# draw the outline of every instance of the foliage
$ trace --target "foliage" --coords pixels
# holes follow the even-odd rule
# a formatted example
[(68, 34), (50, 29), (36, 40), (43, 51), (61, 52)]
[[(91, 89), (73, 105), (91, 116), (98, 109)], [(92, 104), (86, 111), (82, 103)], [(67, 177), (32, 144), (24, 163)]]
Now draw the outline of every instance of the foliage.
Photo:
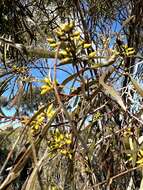
[[(61, 0), (54, 1), (44, 0), (40, 1), (36, 0), (18, 1), (1, 0), (0, 5), (1, 10), (0, 17), (0, 96), (0, 120), (2, 131), (0, 131), (1, 151), (4, 155), (0, 160), (0, 190), (9, 189), (47, 189), (51, 190), (96, 189), (141, 189), (143, 184), (142, 167), (143, 163), (142, 106), (143, 89), (142, 84), (142, 30), (143, 24), (141, 15), (143, 11), (141, 0), (124, 1), (99, 1)], [(16, 129), (17, 123), (21, 126)], [(134, 97), (139, 97), (137, 102)], [(11, 108), (15, 109), (14, 115)], [(7, 116), (9, 111), (12, 116)]]

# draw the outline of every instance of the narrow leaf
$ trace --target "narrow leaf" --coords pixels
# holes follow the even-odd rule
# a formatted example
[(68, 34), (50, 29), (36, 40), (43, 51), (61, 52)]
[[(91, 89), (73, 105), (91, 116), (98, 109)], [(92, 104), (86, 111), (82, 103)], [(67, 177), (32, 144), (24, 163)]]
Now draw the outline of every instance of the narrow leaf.
[(102, 86), (104, 91), (106, 95), (110, 97), (119, 104), (121, 108), (125, 111), (126, 111), (126, 108), (121, 97), (118, 92), (114, 89), (115, 88), (111, 86), (106, 84), (104, 81), (104, 80), (108, 80), (107, 79), (111, 74), (113, 71), (113, 69), (109, 70), (101, 75), (99, 79), (99, 82), (101, 86)]
[(135, 79), (130, 76), (131, 81), (135, 89), (138, 93), (139, 95), (143, 97), (143, 90)]

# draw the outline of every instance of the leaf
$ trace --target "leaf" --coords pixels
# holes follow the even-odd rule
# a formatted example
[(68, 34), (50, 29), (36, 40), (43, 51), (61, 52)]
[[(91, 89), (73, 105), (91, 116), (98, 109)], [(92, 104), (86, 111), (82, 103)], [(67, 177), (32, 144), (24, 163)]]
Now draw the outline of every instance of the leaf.
[(131, 176), (128, 187), (127, 186), (127, 190), (132, 190), (132, 188), (134, 184), (133, 178)]
[(131, 138), (133, 137), (129, 137), (129, 143), (130, 147), (132, 154), (131, 152), (132, 156), (132, 160), (133, 168), (137, 162), (136, 163), (137, 157), (137, 151), (138, 153), (137, 149), (137, 145), (135, 140), (133, 139)]
[(113, 72), (113, 68), (110, 70), (109, 70), (101, 75), (99, 79), (99, 82), (100, 84), (103, 88), (106, 95), (110, 97), (119, 104), (121, 108), (125, 111), (126, 111), (126, 108), (121, 97), (118, 92), (114, 89), (115, 88), (111, 86), (106, 84), (104, 81), (104, 80), (108, 80), (107, 79), (111, 74)]
[(138, 83), (134, 78), (130, 76), (131, 81), (134, 87), (139, 94), (139, 95), (143, 97), (143, 90)]
[(1, 82), (0, 85), (0, 96), (7, 90), (8, 86), (8, 84), (9, 80), (5, 80)]
[(143, 176), (141, 181), (139, 190), (142, 190), (143, 188)]

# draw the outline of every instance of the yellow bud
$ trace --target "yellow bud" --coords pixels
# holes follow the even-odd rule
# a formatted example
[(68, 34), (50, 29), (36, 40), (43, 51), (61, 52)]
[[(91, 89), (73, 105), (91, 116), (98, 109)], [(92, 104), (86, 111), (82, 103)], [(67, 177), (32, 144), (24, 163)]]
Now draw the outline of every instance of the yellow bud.
[(69, 25), (70, 29), (74, 29), (73, 28), (75, 24), (73, 20)]
[(49, 87), (50, 86), (44, 85), (40, 88), (43, 89), (48, 89)]
[(64, 138), (64, 135), (62, 134), (60, 134), (59, 138), (61, 142)]
[(52, 86), (43, 85), (41, 88), (42, 90), (41, 91), (41, 95), (46, 94), (46, 93), (51, 91), (53, 89)]
[(46, 40), (50, 43), (55, 43), (55, 40), (51, 38), (49, 38)]
[(126, 50), (130, 51), (134, 51), (134, 48), (129, 48)]
[(94, 58), (96, 56), (96, 52), (92, 52), (90, 53), (89, 53), (88, 57), (90, 58)]
[(69, 159), (72, 159), (72, 154), (69, 153), (68, 155)]
[(50, 79), (46, 77), (43, 81), (48, 84), (50, 85), (51, 83)]
[(67, 56), (68, 55), (67, 51), (63, 50), (62, 50), (58, 53), (63, 56)]
[(77, 31), (73, 33), (72, 36), (79, 36), (81, 34), (79, 33), (81, 32)]
[(80, 46), (82, 46), (84, 44), (84, 40), (80, 40), (78, 44)]
[(80, 35), (76, 36), (74, 36), (73, 39), (78, 40), (80, 39)]
[(128, 55), (126, 56), (130, 56), (134, 54), (135, 53), (134, 49), (133, 51), (130, 51), (124, 54)]
[(60, 133), (58, 128), (56, 128), (55, 133), (58, 134)]
[(56, 35), (60, 37), (64, 35), (64, 32), (58, 29), (58, 30), (55, 31), (55, 33), (58, 34)]
[(143, 150), (140, 149), (139, 151), (141, 155), (142, 157), (143, 155)]
[(126, 44), (122, 46), (126, 49), (128, 48), (128, 45)]
[(38, 130), (39, 129), (39, 125), (36, 124), (34, 127), (34, 129)]
[(139, 159), (136, 163), (142, 165), (143, 165), (143, 158)]
[(71, 29), (71, 28), (70, 24), (66, 23), (61, 25), (60, 26), (61, 30), (65, 32), (69, 32)]
[(42, 89), (41, 93), (39, 94), (43, 95), (47, 93), (47, 89)]
[(56, 43), (52, 43), (49, 45), (53, 48), (55, 48), (59, 45)]
[(69, 63), (71, 60), (71, 58), (67, 57), (63, 59), (61, 59), (60, 63), (63, 64)]
[(44, 117), (40, 116), (37, 118), (37, 122), (40, 123), (42, 123), (44, 119)]
[(91, 47), (91, 44), (86, 43), (82, 46), (85, 48), (87, 48)]
[(64, 142), (67, 144), (71, 144), (72, 140), (71, 142), (71, 139), (68, 139)]
[(66, 46), (66, 50), (67, 52), (71, 52), (71, 49), (67, 47)]
[(67, 150), (64, 149), (60, 151), (61, 154), (66, 155), (67, 154)]
[[(55, 142), (58, 143), (60, 142), (60, 138), (59, 137), (55, 137)], [(60, 145), (58, 144), (57, 144), (58, 146)]]
[(48, 118), (51, 118), (53, 116), (55, 112), (53, 108), (53, 104), (51, 104), (48, 108), (46, 114)]

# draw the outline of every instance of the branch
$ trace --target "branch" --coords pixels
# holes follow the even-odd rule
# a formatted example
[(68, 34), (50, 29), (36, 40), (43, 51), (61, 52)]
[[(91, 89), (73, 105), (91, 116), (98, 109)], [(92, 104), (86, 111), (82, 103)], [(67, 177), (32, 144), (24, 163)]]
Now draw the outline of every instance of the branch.
[[(11, 40), (7, 39), (6, 39), (2, 37), (0, 37), (0, 42), (5, 43), (3, 44), (8, 44), (12, 47), (16, 48), (19, 51), (23, 53), (28, 55), (31, 58), (35, 57), (40, 58), (55, 58), (55, 51), (48, 50), (44, 48), (35, 47), (29, 46), (24, 46), (23, 44), (15, 43)], [(62, 58), (59, 54), (58, 57), (60, 59)]]

